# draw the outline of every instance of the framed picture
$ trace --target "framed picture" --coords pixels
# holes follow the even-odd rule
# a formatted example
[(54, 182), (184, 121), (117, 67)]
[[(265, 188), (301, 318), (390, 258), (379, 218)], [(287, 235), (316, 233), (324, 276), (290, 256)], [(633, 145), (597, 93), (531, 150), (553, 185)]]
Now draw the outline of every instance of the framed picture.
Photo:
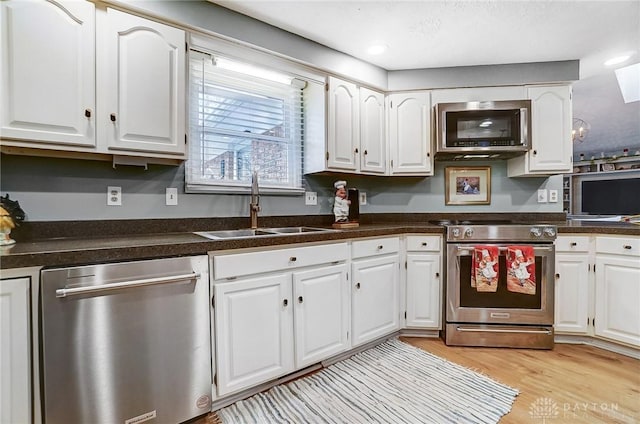
[(486, 205), (490, 204), (491, 196), (491, 169), (488, 165), (481, 167), (445, 167), (445, 205)]

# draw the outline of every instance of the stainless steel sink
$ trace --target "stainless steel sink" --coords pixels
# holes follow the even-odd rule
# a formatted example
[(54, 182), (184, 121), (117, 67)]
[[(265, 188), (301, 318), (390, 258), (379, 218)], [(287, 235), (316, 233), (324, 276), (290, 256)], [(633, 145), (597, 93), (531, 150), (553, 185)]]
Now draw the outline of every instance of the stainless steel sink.
[(319, 232), (332, 232), (337, 230), (332, 229), (308, 227), (300, 226), (302, 227), (288, 227), (270, 228), (248, 229), (226, 230), (208, 231), (194, 232), (194, 234), (213, 240), (222, 239), (244, 238), (266, 236), (288, 235)]
[(216, 240), (217, 239), (244, 238), (261, 236), (268, 235), (272, 236), (276, 233), (265, 231), (261, 229), (239, 229), (237, 230), (227, 230), (211, 231), (195, 232), (194, 234), (210, 239)]
[(289, 227), (271, 228), (267, 228), (263, 230), (279, 234), (295, 234), (317, 232), (332, 232), (337, 230), (331, 229), (310, 227), (300, 226), (302, 227)]

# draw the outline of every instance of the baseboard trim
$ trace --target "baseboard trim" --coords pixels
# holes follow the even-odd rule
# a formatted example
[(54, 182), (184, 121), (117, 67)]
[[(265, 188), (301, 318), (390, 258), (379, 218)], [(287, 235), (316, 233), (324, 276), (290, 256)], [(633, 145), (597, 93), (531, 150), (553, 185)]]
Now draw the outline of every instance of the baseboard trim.
[(640, 359), (640, 350), (601, 339), (588, 336), (574, 335), (565, 335), (556, 333), (554, 339), (555, 343), (574, 344), (583, 344), (631, 357), (635, 359)]

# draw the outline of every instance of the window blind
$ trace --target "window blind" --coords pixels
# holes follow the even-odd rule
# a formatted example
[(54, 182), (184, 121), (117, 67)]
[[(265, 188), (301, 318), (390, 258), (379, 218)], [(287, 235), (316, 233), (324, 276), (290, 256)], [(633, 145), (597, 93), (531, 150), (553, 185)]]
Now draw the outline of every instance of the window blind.
[[(261, 190), (301, 191), (302, 187), (302, 162), (304, 131), (304, 81), (268, 70), (264, 70), (251, 65), (195, 51), (190, 51), (189, 112), (190, 144), (186, 172), (187, 189), (191, 191), (245, 191), (250, 185), (252, 172), (257, 170)], [(279, 81), (272, 80), (275, 75)]]

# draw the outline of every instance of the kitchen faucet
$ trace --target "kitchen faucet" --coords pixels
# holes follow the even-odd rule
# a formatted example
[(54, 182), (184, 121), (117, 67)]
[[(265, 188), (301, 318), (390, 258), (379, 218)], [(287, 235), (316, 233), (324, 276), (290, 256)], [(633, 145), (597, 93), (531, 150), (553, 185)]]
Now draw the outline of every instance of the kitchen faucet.
[(250, 211), (250, 215), (251, 229), (258, 229), (258, 212), (260, 211), (259, 198), (258, 176), (257, 171), (253, 171), (252, 175), (251, 188)]

